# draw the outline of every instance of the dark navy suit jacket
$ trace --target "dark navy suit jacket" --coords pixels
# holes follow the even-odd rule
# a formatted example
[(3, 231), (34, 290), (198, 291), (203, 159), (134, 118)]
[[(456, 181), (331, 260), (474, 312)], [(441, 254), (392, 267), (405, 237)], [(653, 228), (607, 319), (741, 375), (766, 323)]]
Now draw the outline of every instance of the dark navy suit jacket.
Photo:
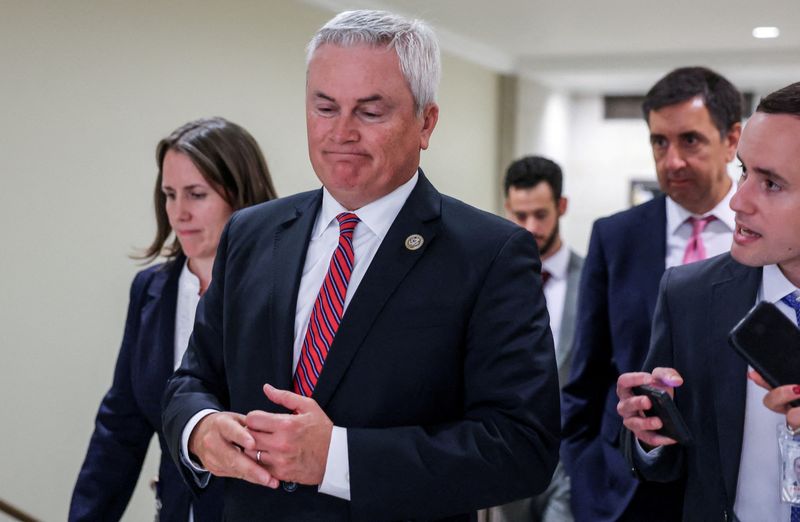
[[(532, 235), (516, 225), (440, 195), (422, 174), (378, 249), (341, 322), (313, 395), (335, 425), (347, 428), (351, 502), (317, 492), (317, 486), (270, 489), (232, 479), (226, 480), (225, 513), (227, 520), (315, 520), (470, 519), (477, 509), (536, 494), (547, 486), (558, 458), (559, 393), (551, 333), (539, 276), (540, 267)], [(262, 395), (265, 381), (281, 389), (291, 389), (295, 309), (299, 283), (312, 227), (322, 198), (319, 190), (261, 204), (235, 213), (223, 234), (214, 267), (213, 283), (201, 301), (188, 354), (170, 382), (165, 398), (164, 425), (172, 455), (178, 461), (181, 432), (189, 418), (202, 407), (245, 412), (255, 409), (280, 411)], [(417, 251), (406, 248), (405, 241), (412, 233), (421, 235), (425, 241)]]
[(186, 258), (181, 257), (169, 263), (152, 267), (137, 274), (132, 284), (125, 331), (111, 387), (101, 402), (90, 444), (73, 493), (69, 514), (69, 521), (119, 520), (122, 515), (134, 490), (152, 435), (157, 432), (162, 450), (157, 495), (161, 502), (160, 522), (188, 522), (190, 501), (194, 503), (194, 519), (198, 522), (221, 520), (222, 508), (221, 484), (215, 482), (195, 500), (168, 454), (161, 428), (161, 399), (168, 379), (173, 372), (175, 320), (178, 280)]
[[(581, 279), (572, 367), (569, 382), (563, 390), (564, 426), (562, 456), (572, 483), (572, 509), (577, 521), (602, 522), (618, 520), (630, 505), (639, 484), (619, 450), (619, 439), (622, 423), (617, 411), (616, 380), (621, 373), (641, 370), (650, 342), (650, 332), (660, 279), (665, 269), (666, 245), (666, 199), (662, 196), (641, 205), (595, 221)], [(633, 520), (664, 520), (652, 512), (626, 513)], [(664, 487), (664, 491), (653, 491), (653, 497), (663, 501), (663, 496), (675, 494)], [(680, 497), (673, 501), (680, 506)], [(656, 506), (655, 502), (641, 502)]]
[(755, 303), (762, 277), (762, 269), (741, 265), (726, 253), (708, 260), (668, 270), (664, 276), (654, 319), (652, 344), (644, 368), (649, 371), (656, 367), (673, 367), (683, 376), (684, 384), (675, 391), (675, 403), (693, 435), (693, 444), (685, 447), (676, 445), (663, 448), (662, 456), (650, 466), (643, 466), (635, 457), (632, 434), (626, 431), (623, 441), (629, 460), (646, 479), (662, 481), (686, 480), (683, 521), (733, 520), (733, 507), (736, 494), (743, 435), (746, 399), (747, 363), (733, 351), (727, 341), (728, 333)]

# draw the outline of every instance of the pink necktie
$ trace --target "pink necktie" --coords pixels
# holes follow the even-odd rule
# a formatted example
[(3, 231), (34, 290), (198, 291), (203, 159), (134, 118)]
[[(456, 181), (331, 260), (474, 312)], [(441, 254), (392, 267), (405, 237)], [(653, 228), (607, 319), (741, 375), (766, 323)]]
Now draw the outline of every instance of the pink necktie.
[(686, 247), (683, 259), (683, 264), (686, 264), (705, 259), (707, 257), (705, 247), (701, 237), (703, 231), (710, 222), (717, 219), (712, 215), (702, 218), (689, 217), (687, 221), (692, 225), (692, 234)]

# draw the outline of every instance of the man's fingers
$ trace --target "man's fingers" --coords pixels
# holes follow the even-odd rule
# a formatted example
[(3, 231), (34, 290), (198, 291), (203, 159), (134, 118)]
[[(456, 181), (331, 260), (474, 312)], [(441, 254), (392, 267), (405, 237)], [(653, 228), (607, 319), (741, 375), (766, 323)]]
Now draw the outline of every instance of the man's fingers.
[(652, 375), (655, 381), (654, 384), (660, 383), (669, 388), (677, 387), (683, 385), (683, 378), (674, 368), (664, 368), (660, 367), (653, 370)]
[(296, 420), (296, 416), (292, 414), (288, 414), (272, 413), (259, 410), (256, 410), (248, 413), (245, 419), (245, 424), (248, 429), (259, 432), (272, 433), (289, 429), (292, 421)]
[(653, 380), (651, 375), (646, 372), (629, 372), (619, 376), (616, 389), (618, 397), (623, 400), (633, 396), (631, 388), (637, 386), (650, 384)]
[(244, 424), (244, 417), (237, 413), (238, 418), (229, 418), (224, 422), (220, 422), (220, 434), (225, 440), (247, 450), (255, 448), (255, 441), (253, 437), (249, 432)]
[(280, 390), (267, 383), (263, 385), (263, 390), (268, 399), (274, 403), (282, 406), (293, 412), (302, 413), (306, 412), (309, 408), (311, 400), (307, 398), (289, 391), (287, 390)]
[(629, 417), (623, 420), (624, 426), (632, 432), (641, 441), (650, 446), (672, 445), (678, 443), (673, 439), (656, 433), (657, 430), (663, 427), (662, 421), (657, 417)]
[(261, 466), (252, 458), (244, 453), (235, 450), (231, 450), (234, 452), (227, 455), (229, 462), (227, 466), (227, 474), (232, 477), (241, 479), (256, 484), (272, 488), (277, 488), (280, 482), (270, 474), (268, 470)]
[(617, 407), (618, 414), (624, 419), (630, 417), (636, 417), (641, 418), (643, 411), (649, 410), (652, 406), (650, 399), (646, 396), (631, 396), (630, 398), (619, 401)]

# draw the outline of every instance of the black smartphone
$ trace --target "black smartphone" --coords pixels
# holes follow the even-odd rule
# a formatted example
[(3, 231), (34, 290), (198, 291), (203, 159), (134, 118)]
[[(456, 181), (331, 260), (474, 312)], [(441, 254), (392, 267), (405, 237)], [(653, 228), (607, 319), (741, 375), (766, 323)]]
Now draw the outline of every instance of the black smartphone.
[(652, 408), (644, 412), (647, 417), (656, 416), (660, 418), (663, 424), (662, 428), (656, 431), (659, 434), (671, 438), (684, 445), (688, 445), (692, 443), (692, 435), (682, 416), (675, 405), (672, 399), (666, 391), (647, 385), (637, 386), (632, 388), (633, 393), (637, 395), (645, 395), (650, 398)]
[[(772, 303), (760, 302), (732, 329), (729, 335), (729, 343), (764, 379), (770, 386), (775, 387), (790, 384), (800, 384), (800, 329)], [(793, 401), (792, 406), (800, 406), (800, 401)]]

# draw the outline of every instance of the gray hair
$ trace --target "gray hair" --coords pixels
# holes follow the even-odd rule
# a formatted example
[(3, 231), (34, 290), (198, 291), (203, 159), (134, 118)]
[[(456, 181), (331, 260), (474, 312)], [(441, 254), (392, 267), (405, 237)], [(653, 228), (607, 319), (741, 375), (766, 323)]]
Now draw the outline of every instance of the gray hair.
[(401, 71), (409, 86), (413, 97), (417, 114), (421, 115), (424, 108), (428, 105), (435, 102), (438, 85), (441, 74), (441, 62), (438, 41), (432, 29), (423, 20), (409, 19), (384, 11), (362, 10), (342, 12), (326, 23), (315, 35), (307, 46), (306, 65), (309, 64), (316, 50), (324, 44), (331, 44), (342, 47), (365, 45), (375, 47), (393, 48), (398, 55)]

